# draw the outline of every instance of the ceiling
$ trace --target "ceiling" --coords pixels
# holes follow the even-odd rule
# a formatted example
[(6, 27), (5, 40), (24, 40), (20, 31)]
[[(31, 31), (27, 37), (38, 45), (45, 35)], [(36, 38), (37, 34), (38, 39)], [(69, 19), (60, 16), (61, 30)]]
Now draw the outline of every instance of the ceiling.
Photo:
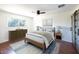
[(36, 10), (40, 9), (38, 10), (50, 11), (56, 11), (63, 10), (61, 11), (66, 10), (68, 9), (68, 10), (73, 8), (78, 4), (66, 4), (65, 7), (61, 8), (58, 8), (58, 5), (60, 4), (31, 4), (27, 5), (22, 5), (23, 8), (23, 6), (27, 8), (27, 7), (33, 9), (31, 10)]
[(32, 13), (37, 11), (35, 10), (39, 10), (47, 12), (45, 13), (56, 12), (61, 12), (73, 10), (77, 5), (78, 4), (67, 4), (62, 8), (58, 8), (58, 4), (10, 4), (12, 5), (8, 4), (9, 5), (5, 4), (1, 4), (0, 7), (0, 9), (6, 11), (14, 13), (23, 15), (28, 16), (34, 16), (35, 13)]

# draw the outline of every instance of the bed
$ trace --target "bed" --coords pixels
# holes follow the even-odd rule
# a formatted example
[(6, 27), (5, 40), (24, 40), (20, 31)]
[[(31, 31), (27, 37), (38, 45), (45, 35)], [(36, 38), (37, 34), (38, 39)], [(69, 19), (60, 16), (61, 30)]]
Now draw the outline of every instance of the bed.
[(26, 35), (26, 37), (25, 42), (33, 44), (33, 45), (42, 49), (43, 49), (43, 52), (48, 48), (52, 41), (54, 41), (54, 31), (50, 32), (46, 31), (35, 31), (31, 32), (28, 32)]

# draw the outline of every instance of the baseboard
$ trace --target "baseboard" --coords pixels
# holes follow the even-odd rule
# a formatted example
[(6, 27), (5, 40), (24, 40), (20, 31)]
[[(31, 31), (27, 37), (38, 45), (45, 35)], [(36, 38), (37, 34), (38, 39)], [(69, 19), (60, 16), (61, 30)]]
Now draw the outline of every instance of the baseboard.
[(0, 44), (9, 43), (9, 41), (7, 41), (0, 43)]

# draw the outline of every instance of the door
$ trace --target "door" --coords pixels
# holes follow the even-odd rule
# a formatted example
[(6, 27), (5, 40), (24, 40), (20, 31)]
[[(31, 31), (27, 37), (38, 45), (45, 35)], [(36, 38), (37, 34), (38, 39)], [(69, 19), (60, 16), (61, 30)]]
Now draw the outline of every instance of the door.
[(71, 19), (72, 17), (72, 37), (73, 39), (72, 40), (73, 44), (75, 47), (78, 53), (79, 53), (79, 10), (76, 10), (72, 16)]
[(75, 29), (75, 19), (73, 14), (71, 17), (71, 22), (72, 20), (71, 24), (72, 22), (72, 42), (75, 48), (76, 48), (76, 40)]
[(77, 10), (75, 17), (75, 36), (76, 34), (75, 38), (76, 36), (75, 42), (76, 40), (76, 48), (79, 53), (79, 14)]

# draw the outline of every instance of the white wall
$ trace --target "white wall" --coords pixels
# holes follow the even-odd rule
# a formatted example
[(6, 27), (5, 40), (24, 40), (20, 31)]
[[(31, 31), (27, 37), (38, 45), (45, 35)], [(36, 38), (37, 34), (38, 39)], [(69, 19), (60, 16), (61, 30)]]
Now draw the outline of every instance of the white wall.
[(24, 16), (13, 14), (7, 12), (1, 11), (0, 12), (0, 43), (7, 41), (8, 41), (9, 37), (8, 36), (8, 31), (10, 30), (14, 30), (19, 28), (17, 27), (15, 27), (11, 28), (13, 27), (8, 27), (8, 21), (14, 18), (17, 19), (21, 19), (26, 20), (26, 26), (21, 28), (26, 29), (28, 29), (30, 32), (33, 28), (33, 19), (34, 18), (30, 17), (25, 16), (27, 17)]
[[(61, 12), (57, 13), (46, 14), (42, 14), (37, 17), (36, 16), (35, 22), (36, 22), (38, 23), (33, 23), (37, 26), (42, 26), (43, 21), (42, 23), (42, 21), (46, 19), (50, 19), (48, 20), (52, 19), (53, 21), (52, 20), (53, 26), (54, 27), (61, 26), (63, 28), (61, 29), (62, 35), (62, 40), (69, 42), (72, 42), (72, 35), (70, 30), (71, 26), (71, 19), (72, 11), (66, 11), (68, 12), (63, 12), (59, 13)], [(41, 23), (40, 24), (40, 22), (41, 22)], [(36, 27), (35, 26), (35, 28), (36, 28)]]
[(62, 34), (62, 40), (69, 42), (72, 42), (72, 33), (70, 29), (71, 27), (71, 15), (72, 15), (70, 11), (67, 12), (59, 13), (55, 15), (53, 16), (55, 17), (52, 16), (54, 20), (53, 22), (54, 26), (54, 27), (61, 26), (62, 28), (60, 30)]
[[(62, 26), (71, 27), (71, 15), (72, 15), (70, 11), (68, 12), (56, 13), (49, 14), (45, 14), (39, 15), (35, 17), (35, 21), (33, 21), (38, 23), (35, 23), (35, 25), (40, 26), (40, 24), (42, 23), (43, 19), (53, 19), (53, 25), (54, 27), (58, 26)], [(40, 23), (38, 22), (42, 22)]]
[(37, 26), (42, 26), (42, 17), (38, 15), (36, 15), (33, 20), (34, 20), (34, 29), (35, 31)]

